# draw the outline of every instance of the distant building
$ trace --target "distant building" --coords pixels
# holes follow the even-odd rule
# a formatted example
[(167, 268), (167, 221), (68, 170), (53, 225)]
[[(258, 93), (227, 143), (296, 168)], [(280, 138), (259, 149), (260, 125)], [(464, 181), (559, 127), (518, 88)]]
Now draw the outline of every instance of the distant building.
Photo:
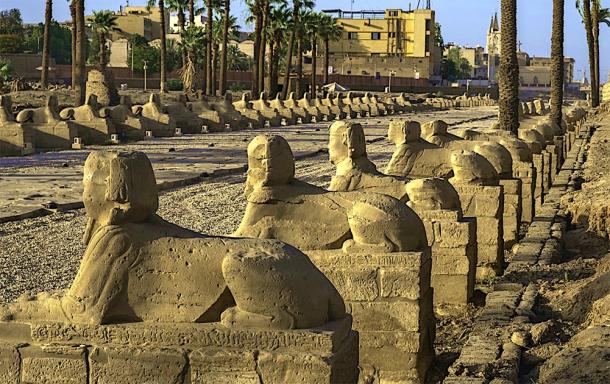
[[(132, 35), (142, 36), (150, 41), (161, 37), (161, 12), (158, 8), (153, 7), (149, 9), (144, 6), (129, 6), (125, 7), (121, 7), (120, 11), (115, 13), (117, 17), (117, 27), (118, 31), (111, 32), (111, 40), (114, 40)], [(169, 12), (164, 12), (167, 33), (169, 31), (170, 19)]]
[[(385, 9), (387, 10), (360, 11), (326, 10), (322, 11), (337, 17), (337, 22), (344, 30), (340, 39), (330, 43), (330, 65), (333, 73), (349, 75), (387, 76), (391, 71), (396, 76), (414, 78), (428, 79), (440, 73), (441, 54), (435, 38), (435, 12), (430, 9), (405, 10), (397, 9)], [(319, 71), (325, 70), (320, 66)]]
[[(180, 33), (178, 14), (173, 14), (169, 16), (169, 33), (176, 34)], [(205, 28), (207, 20), (207, 17), (200, 15), (196, 15), (195, 20), (195, 26)], [(185, 25), (188, 26), (189, 24), (189, 17), (190, 16), (186, 15), (185, 20)]]
[(444, 53), (446, 57), (451, 49), (459, 49), (459, 57), (467, 60), (471, 67), (471, 71), (470, 76), (471, 79), (487, 79), (487, 71), (486, 56), (484, 48), (479, 46), (477, 47), (459, 46), (452, 44), (447, 44), (444, 48)]

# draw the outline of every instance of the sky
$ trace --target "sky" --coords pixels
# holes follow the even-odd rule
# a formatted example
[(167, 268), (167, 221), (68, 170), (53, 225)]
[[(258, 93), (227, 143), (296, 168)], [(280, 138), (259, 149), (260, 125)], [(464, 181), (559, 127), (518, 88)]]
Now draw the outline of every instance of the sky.
[[(494, 13), (499, 11), (500, 0), (432, 0), (432, 7), (436, 12), (437, 21), (441, 24), (444, 41), (464, 45), (474, 46), (478, 45), (485, 46), (486, 35), (490, 20)], [(552, 14), (552, 0), (518, 0), (518, 38), (522, 44), (521, 49), (533, 56), (549, 56)], [(580, 16), (574, 6), (574, 0), (565, 0), (566, 5), (565, 40), (565, 55), (576, 59), (576, 67), (575, 78), (582, 79), (584, 69), (589, 77), (586, 39)], [(419, 0), (392, 0), (376, 1), (374, 8), (365, 0), (338, 0), (317, 0), (315, 8), (319, 10), (341, 8), (346, 10), (377, 9), (396, 8), (409, 9), (409, 2), (414, 8)], [(30, 23), (41, 22), (44, 18), (45, 0), (0, 0), (0, 9), (20, 8), (24, 22)], [(610, 47), (610, 29), (602, 24), (600, 40), (601, 60), (600, 70), (602, 82), (607, 82), (610, 70), (610, 55), (607, 51)], [(109, 9), (118, 10), (121, 5), (125, 6), (128, 0), (86, 0), (87, 14), (95, 10)], [(233, 14), (240, 20), (243, 31), (249, 31), (253, 28), (245, 24), (246, 13), (244, 0), (233, 0), (231, 6)], [(55, 19), (60, 21), (69, 20), (68, 0), (55, 0), (53, 12)], [(131, 5), (145, 4), (145, 0), (131, 0)], [(603, 6), (610, 7), (610, 0), (602, 0)], [(426, 1), (421, 0), (422, 5)]]

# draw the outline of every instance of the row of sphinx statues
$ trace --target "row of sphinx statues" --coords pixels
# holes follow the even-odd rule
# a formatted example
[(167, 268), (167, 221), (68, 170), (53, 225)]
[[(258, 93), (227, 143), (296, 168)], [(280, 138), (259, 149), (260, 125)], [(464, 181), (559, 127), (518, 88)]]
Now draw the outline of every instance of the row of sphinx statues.
[(308, 93), (298, 100), (292, 92), (285, 101), (278, 97), (270, 100), (264, 91), (256, 100), (252, 100), (249, 93), (244, 93), (240, 100), (233, 101), (233, 96), (228, 92), (221, 101), (210, 102), (202, 95), (192, 102), (183, 94), (178, 101), (162, 104), (159, 94), (151, 94), (147, 103), (133, 106), (130, 96), (122, 96), (118, 105), (109, 107), (98, 105), (96, 94), (90, 94), (82, 106), (59, 109), (57, 97), (53, 94), (48, 97), (45, 106), (38, 108), (27, 108), (14, 115), (12, 111), (12, 104), (10, 96), (0, 96), (0, 156), (24, 155), (42, 151), (79, 148), (84, 145), (114, 143), (129, 140), (141, 140), (147, 138), (257, 128), (370, 116), (377, 116), (461, 105), (486, 105), (494, 102), (488, 98), (480, 96), (444, 103), (429, 98), (425, 103), (412, 104), (404, 94), (383, 99), (369, 93), (359, 97), (349, 91), (345, 96), (341, 93), (331, 94), (324, 98), (312, 97)]

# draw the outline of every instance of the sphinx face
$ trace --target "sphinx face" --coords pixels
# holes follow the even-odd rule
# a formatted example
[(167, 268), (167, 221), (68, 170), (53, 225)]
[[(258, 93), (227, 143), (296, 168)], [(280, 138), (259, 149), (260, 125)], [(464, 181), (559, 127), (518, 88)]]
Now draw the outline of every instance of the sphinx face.
[(294, 159), (289, 146), (285, 141), (261, 138), (261, 143), (253, 147), (249, 152), (249, 168), (248, 175), (253, 182), (264, 186), (283, 185), (289, 183), (294, 176)]
[(329, 143), (328, 147), (329, 153), (329, 158), (332, 164), (336, 165), (349, 157), (349, 150), (346, 144), (344, 135), (340, 133), (333, 133), (329, 135)]
[(97, 220), (107, 216), (115, 205), (115, 203), (107, 199), (107, 193), (109, 184), (110, 172), (110, 164), (107, 159), (91, 158), (85, 164), (83, 183), (83, 200), (86, 212), (88, 217)]

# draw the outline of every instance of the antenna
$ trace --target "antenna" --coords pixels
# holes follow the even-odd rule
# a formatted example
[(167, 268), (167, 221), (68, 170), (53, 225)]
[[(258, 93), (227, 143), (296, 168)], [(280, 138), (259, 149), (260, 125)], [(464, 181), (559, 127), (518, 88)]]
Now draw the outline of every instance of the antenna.
[(426, 5), (426, 9), (430, 10), (431, 8), (431, 0), (427, 0)]
[(418, 0), (418, 2), (416, 8), (418, 10), (420, 6), (420, 1), (422, 0)]

